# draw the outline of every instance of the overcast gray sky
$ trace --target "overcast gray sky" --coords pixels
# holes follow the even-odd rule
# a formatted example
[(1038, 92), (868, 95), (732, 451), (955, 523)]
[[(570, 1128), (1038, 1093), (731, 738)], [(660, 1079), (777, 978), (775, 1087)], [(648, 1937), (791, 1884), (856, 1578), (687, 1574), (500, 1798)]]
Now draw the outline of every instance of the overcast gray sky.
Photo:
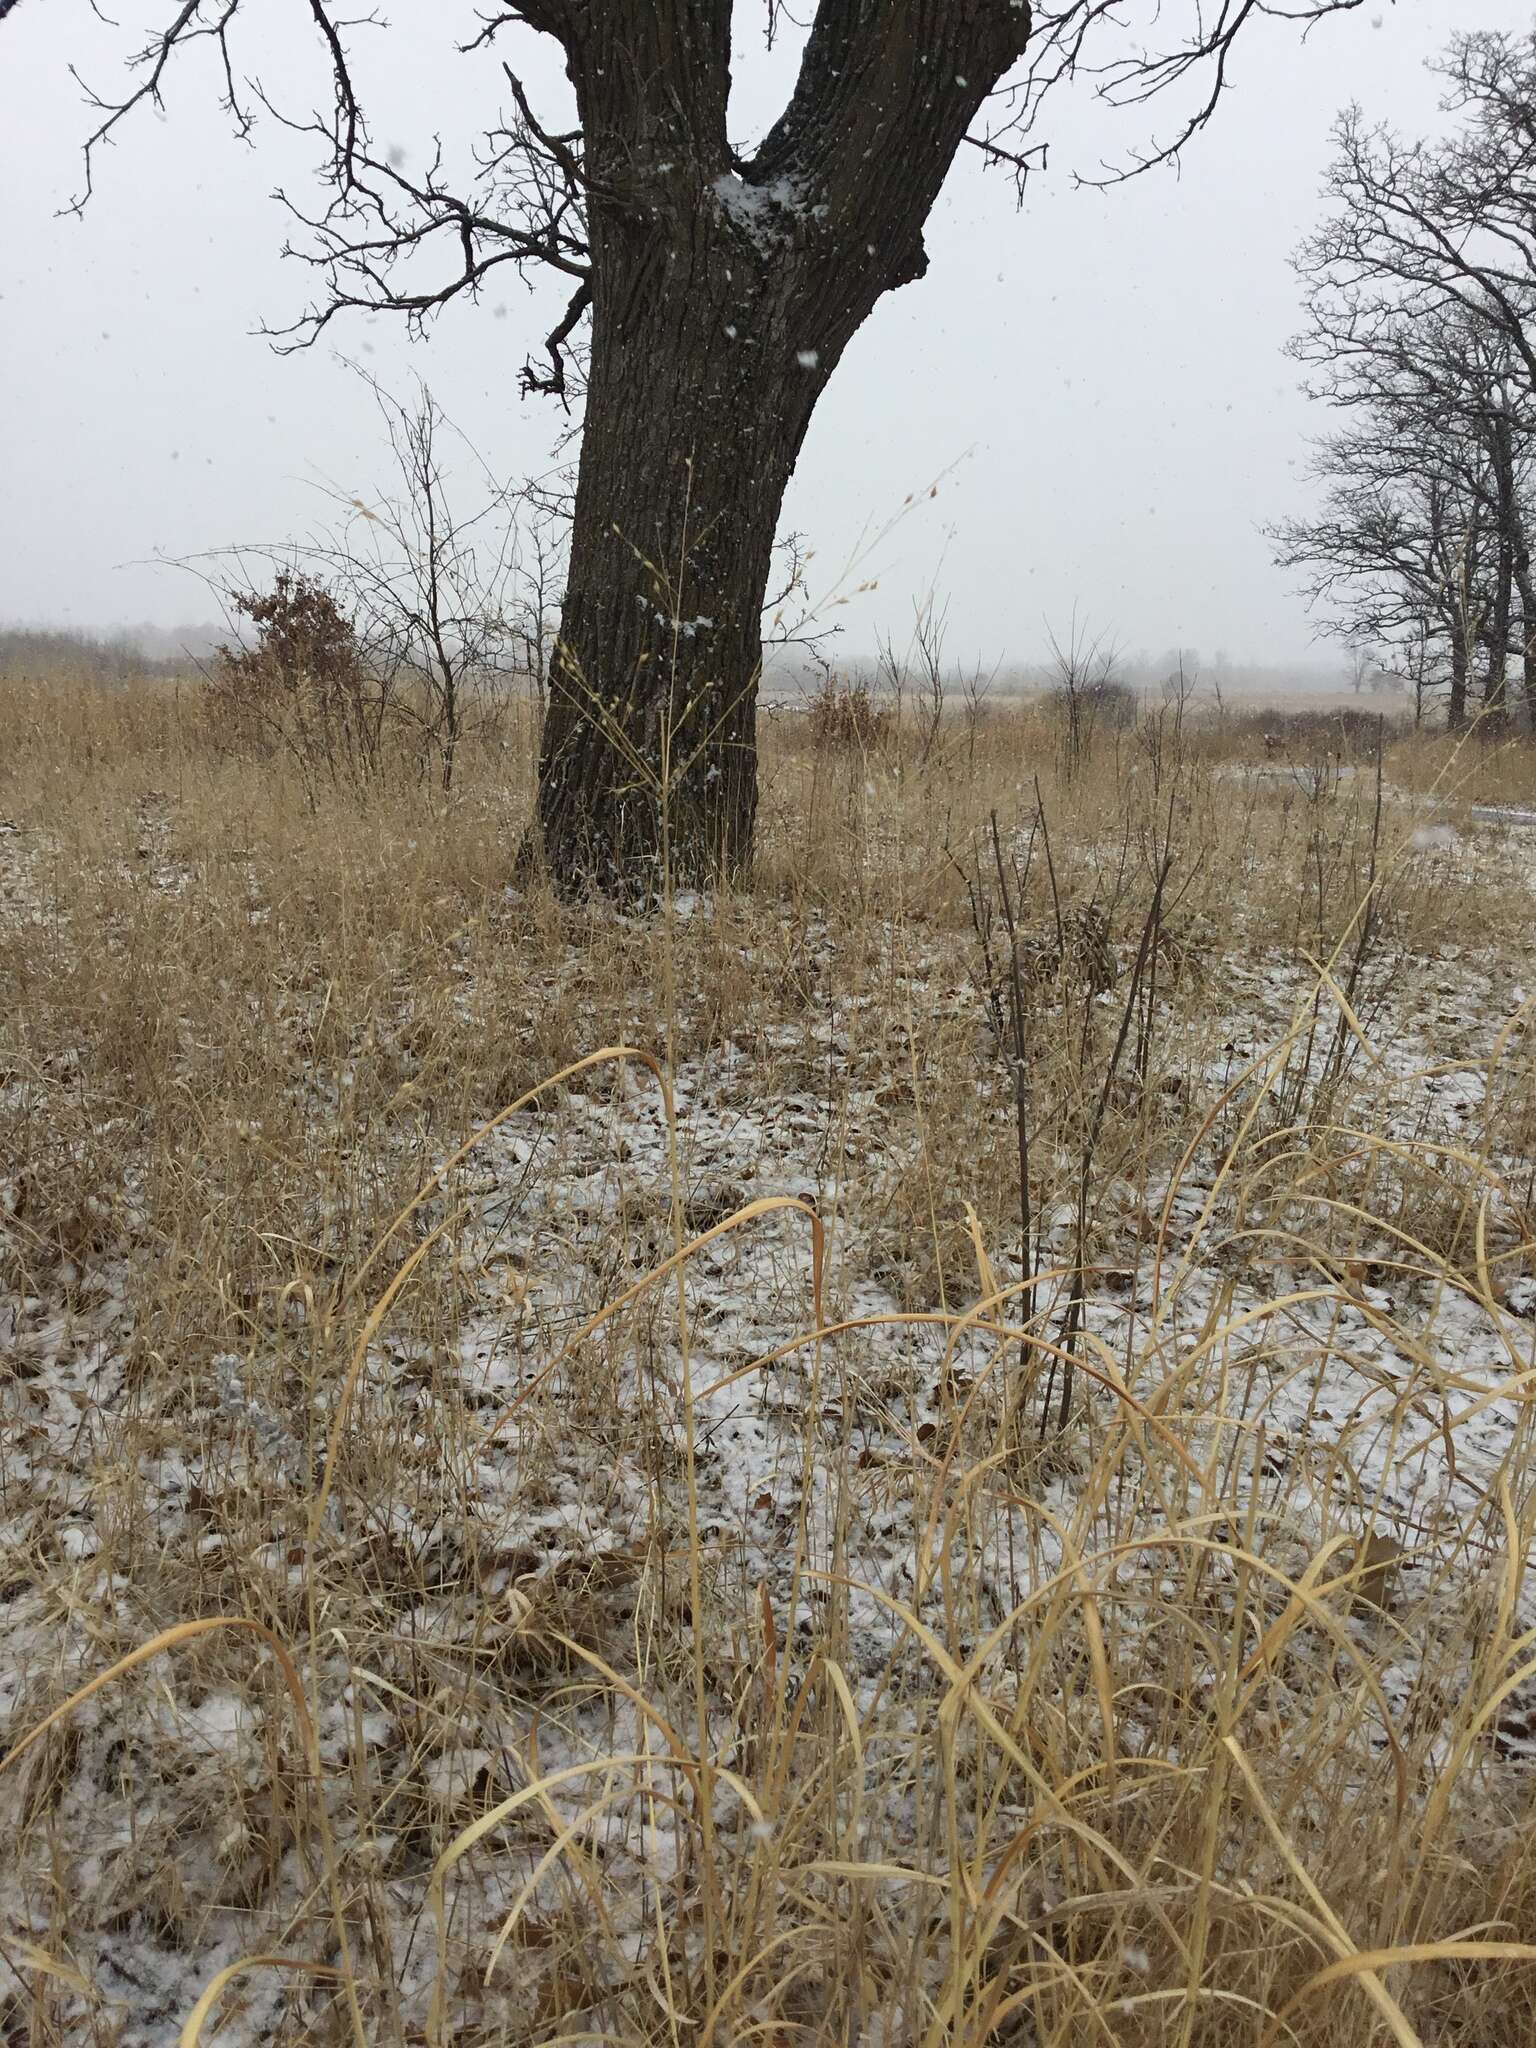
[[(1424, 69), (1455, 27), (1529, 28), (1531, 0), (1374, 0), (1301, 39), (1294, 26), (1259, 21), (1240, 43), (1227, 100), (1176, 176), (1161, 172), (1108, 192), (1074, 189), (1070, 172), (1148, 136), (1146, 116), (1106, 121), (1081, 87), (1065, 87), (1044, 117), (1052, 158), (1016, 211), (1008, 185), (966, 152), (929, 228), (930, 275), (886, 299), (840, 366), (813, 426), (785, 514), (816, 543), (812, 585), (827, 596), (863, 532), (883, 529), (909, 494), (943, 477), (863, 563), (880, 587), (840, 613), (853, 643), (909, 625), (913, 595), (947, 596), (956, 653), (1025, 661), (1074, 610), (1133, 649), (1183, 643), (1263, 662), (1316, 654), (1306, 613), (1268, 557), (1258, 522), (1303, 508), (1302, 441), (1321, 424), (1282, 349), (1298, 315), (1289, 252), (1315, 219), (1332, 117), (1350, 99), (1411, 131), (1437, 125), (1438, 85)], [(535, 473), (549, 462), (550, 411), (517, 395), (516, 370), (546, 324), (545, 307), (514, 282), (449, 310), (420, 345), (383, 318), (334, 326), (335, 345), (280, 359), (254, 330), (300, 311), (310, 279), (279, 254), (286, 230), (272, 187), (310, 196), (313, 149), (267, 123), (242, 147), (219, 112), (211, 52), (171, 75), (164, 117), (141, 113), (100, 165), (97, 194), (82, 221), (55, 217), (78, 187), (87, 112), (69, 66), (104, 89), (168, 4), (131, 0), (107, 24), (85, 0), (22, 0), (0, 30), (0, 352), (6, 401), (0, 448), (0, 618), (96, 626), (206, 618), (210, 603), (184, 573), (152, 561), (237, 541), (279, 541), (315, 526), (320, 475), (364, 496), (385, 482), (376, 413), (335, 355), (347, 351), (402, 391), (415, 367), (499, 474)], [(376, 138), (419, 158), (436, 129), (465, 145), (496, 102), (496, 63), (453, 53), (472, 11), (458, 0), (415, 8), (395, 3), (399, 24), (362, 42)], [(299, 0), (250, 0), (239, 66), (300, 110), (317, 99), (314, 31)], [(744, 62), (739, 134), (763, 123), (784, 83), (784, 67)], [(559, 90), (553, 48), (529, 37), (529, 75)], [(744, 56), (758, 41), (760, 0), (736, 0)]]

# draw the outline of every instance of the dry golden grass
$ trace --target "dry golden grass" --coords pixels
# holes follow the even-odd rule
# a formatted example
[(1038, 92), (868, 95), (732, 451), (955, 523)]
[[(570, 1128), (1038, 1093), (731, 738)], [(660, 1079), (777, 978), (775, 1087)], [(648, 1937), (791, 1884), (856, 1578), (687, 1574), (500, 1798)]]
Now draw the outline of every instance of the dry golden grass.
[[(1536, 2026), (1536, 1695), (1530, 1203), (1536, 1104), (1525, 1026), (1536, 844), (1471, 824), (1470, 805), (1535, 794), (1531, 755), (1394, 742), (1380, 827), (1372, 772), (1246, 761), (1235, 739), (1152, 721), (1069, 760), (1057, 725), (1028, 709), (950, 721), (927, 756), (911, 733), (827, 750), (790, 714), (766, 718), (761, 860), (751, 890), (630, 920), (508, 887), (530, 794), (531, 722), (517, 705), (482, 724), (450, 804), (406, 770), (314, 808), (281, 764), (228, 756), (188, 686), (104, 691), (54, 678), (0, 696), (0, 1202), (2, 1584), (0, 2022), (15, 2041), (852, 2044), (1526, 2043)], [(1019, 860), (1020, 923), (1049, 939), (1056, 913), (1041, 842), (1022, 872), (1038, 777), (1060, 902), (1106, 911), (1122, 973), (1099, 995), (1070, 966), (1027, 993), (1032, 1210), (1045, 1231), (1038, 1272), (1021, 1264), (1015, 1097), (968, 896), (992, 894), (989, 816)], [(1148, 1002), (1126, 1007), (1130, 968), (1167, 850), (1171, 940)]]

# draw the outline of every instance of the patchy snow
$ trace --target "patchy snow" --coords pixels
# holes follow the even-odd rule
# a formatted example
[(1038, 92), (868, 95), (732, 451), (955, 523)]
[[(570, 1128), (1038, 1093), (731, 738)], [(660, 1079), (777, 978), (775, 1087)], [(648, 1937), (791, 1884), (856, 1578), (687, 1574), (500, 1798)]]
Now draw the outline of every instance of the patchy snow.
[[(766, 1610), (791, 1657), (817, 1643), (833, 1598), (842, 1602), (847, 1687), (861, 1713), (892, 1699), (915, 1728), (936, 1683), (898, 1609), (964, 1656), (1078, 1556), (1094, 1558), (1123, 1643), (1179, 1591), (1164, 1531), (1181, 1516), (1242, 1506), (1263, 1560), (1293, 1582), (1334, 1539), (1391, 1539), (1392, 1593), (1342, 1623), (1427, 1770), (1447, 1759), (1469, 1605), (1499, 1599), (1497, 1490), (1527, 1459), (1536, 1282), (1522, 1272), (1494, 1291), (1405, 1252), (1407, 1201), (1468, 1200), (1468, 1181), (1410, 1189), (1372, 1158), (1337, 1170), (1372, 1222), (1325, 1268), (1305, 1248), (1325, 1232), (1305, 1193), (1272, 1194), (1257, 1139), (1240, 1175), (1223, 1178), (1224, 1151), (1254, 1094), (1241, 1088), (1177, 1183), (1116, 1189), (1084, 1305), (1078, 1430), (1006, 1487), (964, 1486), (1020, 1397), (1020, 1347), (904, 1312), (906, 1245), (890, 1242), (883, 1213), (921, 1161), (902, 1103), (903, 1044), (858, 1032), (860, 1010), (825, 994), (835, 943), (821, 924), (808, 933), (807, 997), (750, 1045), (727, 1038), (677, 1068), (675, 1145), (654, 1086), (637, 1070), (571, 1087), (499, 1125), (452, 1174), (433, 1218), (462, 1206), (455, 1322), (430, 1338), (381, 1327), (361, 1360), (354, 1428), (390, 1442), (366, 1497), (338, 1486), (312, 1551), (307, 1524), (337, 1386), (293, 1370), (274, 1335), (177, 1355), (175, 1372), (144, 1373), (132, 1280), (148, 1249), (131, 1232), (57, 1273), (55, 1291), (0, 1298), (0, 1329), (13, 1369), (0, 1394), (6, 1583), (0, 1591), (0, 1739), (179, 1614), (156, 1608), (157, 1573), (199, 1568), (210, 1613), (257, 1603), (281, 1634), (306, 1630), (305, 1587), (359, 1569), (376, 1603), (365, 1624), (322, 1625), (305, 1658), (339, 1851), (388, 1932), (407, 2029), (420, 2026), (436, 1968), (424, 1917), (430, 1850), (538, 1769), (583, 1768), (645, 1739), (632, 1705), (567, 1687), (555, 1630), (622, 1658), (655, 1600), (655, 1556), (679, 1551), (687, 1443), (713, 1607), (752, 1626)], [(237, 1692), (227, 1669), (168, 1660), (82, 1709), (52, 1796), (81, 1920), (70, 1954), (99, 2001), (124, 2044), (168, 2045), (210, 1976), (306, 1909), (314, 1877), (269, 1831), (271, 1757), (290, 1741), (277, 1688)], [(1521, 987), (1504, 962), (1453, 948), (1402, 960), (1358, 993), (1371, 1047), (1321, 1028), (1293, 1075), (1369, 1069), (1382, 1140), (1487, 1160), (1483, 1222), (1495, 1258), (1519, 1235), (1513, 1188), (1529, 1162), (1489, 1117), (1520, 1052)], [(1310, 985), (1303, 965), (1266, 946), (1213, 964), (1206, 1053), (1190, 1047), (1191, 1079), (1213, 1100), (1285, 1034)], [(581, 1776), (548, 1795), (549, 1810), (601, 1859), (618, 1937), (635, 1945), (679, 1848), (654, 1807), (598, 1820)], [(1172, 1433), (1203, 1482), (1164, 1502), (1083, 1504), (1092, 1445), (1127, 1414), (1133, 1399)], [(813, 1341), (810, 1219), (784, 1208), (716, 1236), (632, 1318), (566, 1352), (588, 1316), (665, 1259), (678, 1231), (701, 1238), (761, 1196), (804, 1201), (827, 1232), (826, 1319), (854, 1326)], [(553, 1896), (547, 1834), (515, 1832), (455, 1884), (456, 1923), (495, 1924), (525, 1884)], [(1482, 1741), (1475, 1781), (1527, 1787), (1536, 1751), (1536, 1685), (1513, 1692)], [(968, 1016), (976, 1005), (951, 956), (918, 952), (892, 973), (891, 1013)], [(966, 1507), (967, 1609), (958, 1614), (925, 1516), (941, 1460)], [(1332, 1666), (1303, 1632), (1269, 1679), (1269, 1714), (1340, 1691)], [(258, 1977), (220, 2038), (254, 2044), (295, 2023), (305, 1989)], [(3, 1929), (43, 1943), (42, 1871), (12, 1864), (0, 1879)], [(871, 1849), (897, 1857), (917, 1822), (894, 1795), (864, 1820)], [(486, 2025), (530, 2028), (521, 1968), (483, 1992)], [(1007, 1077), (981, 1064), (974, 1096), (978, 1131), (1008, 1120)], [(722, 1765), (742, 1765), (751, 1732), (720, 1703), (709, 1735)], [(1516, 1570), (1509, 1632), (1536, 1627), (1536, 1581)], [(381, 1819), (353, 1840), (346, 1791), (366, 1779)], [(1060, 1280), (1044, 1283), (1040, 1329), (1060, 1338), (1069, 1309)], [(1209, 1581), (1212, 1617), (1235, 1613), (1236, 1577), (1218, 1560)], [(1074, 1210), (1060, 1202), (1046, 1218), (1046, 1255), (1066, 1257)], [(679, 923), (720, 923), (709, 897), (684, 893), (670, 907)], [(999, 1282), (1017, 1289), (1023, 1268), (1005, 1244), (989, 1248)], [(1144, 1732), (1130, 1703), (1117, 1737), (1132, 1755)], [(784, 1061), (771, 1093), (755, 1080), (766, 1055)], [(103, 1567), (128, 1543), (134, 1576)]]

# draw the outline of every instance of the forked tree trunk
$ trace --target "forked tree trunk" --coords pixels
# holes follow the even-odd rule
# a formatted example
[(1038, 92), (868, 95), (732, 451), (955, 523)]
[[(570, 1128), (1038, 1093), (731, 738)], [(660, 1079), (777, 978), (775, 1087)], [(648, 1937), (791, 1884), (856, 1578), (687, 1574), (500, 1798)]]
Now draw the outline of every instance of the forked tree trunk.
[(756, 803), (755, 717), (763, 609), (781, 503), (817, 400), (850, 340), (885, 291), (923, 274), (922, 229), (954, 156), (989, 91), (1022, 52), (1032, 17), (1020, 0), (840, 0), (818, 9), (791, 104), (749, 164), (734, 160), (726, 136), (731, 8), (720, 0), (609, 0), (566, 45), (585, 138), (593, 322), (588, 390), (567, 590), (541, 753), (538, 808), (543, 855), (557, 887), (651, 897), (664, 880), (690, 884), (741, 871), (751, 859)]

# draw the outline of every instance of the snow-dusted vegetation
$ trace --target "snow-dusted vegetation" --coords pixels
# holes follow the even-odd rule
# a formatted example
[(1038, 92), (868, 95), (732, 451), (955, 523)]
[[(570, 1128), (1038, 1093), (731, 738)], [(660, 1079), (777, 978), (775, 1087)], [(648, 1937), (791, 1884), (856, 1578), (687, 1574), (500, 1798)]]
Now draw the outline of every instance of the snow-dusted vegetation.
[(0, 2018), (27, 2042), (635, 2042), (1528, 2041), (1536, 2011), (1532, 1391), (1536, 1386), (1531, 904), (1536, 838), (1503, 816), (1532, 794), (1523, 753), (1440, 741), (1270, 746), (1192, 704), (1083, 736), (1057, 706), (849, 726), (772, 718), (753, 883), (632, 917), (510, 885), (533, 755), (520, 705), (474, 726), (449, 801), (402, 763), (359, 788), (316, 789), (204, 721), (191, 692), (9, 684), (0, 775), (0, 1641)]

